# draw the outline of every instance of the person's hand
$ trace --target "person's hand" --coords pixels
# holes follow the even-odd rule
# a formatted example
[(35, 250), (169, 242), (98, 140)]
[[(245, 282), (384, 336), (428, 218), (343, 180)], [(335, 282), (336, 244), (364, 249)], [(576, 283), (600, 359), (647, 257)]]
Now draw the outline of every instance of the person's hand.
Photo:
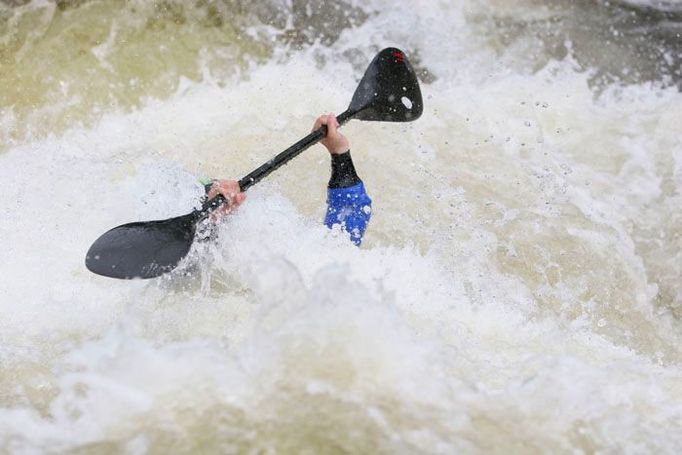
[(349, 151), (350, 147), (348, 139), (340, 133), (338, 131), (339, 124), (334, 113), (320, 116), (314, 123), (313, 130), (316, 130), (325, 124), (328, 130), (325, 138), (320, 141), (328, 150), (332, 154), (342, 154)]
[(246, 198), (246, 194), (240, 191), (238, 182), (234, 180), (215, 180), (207, 195), (209, 200), (220, 194), (224, 197), (228, 203), (223, 205), (218, 209), (221, 213), (226, 214), (238, 207)]

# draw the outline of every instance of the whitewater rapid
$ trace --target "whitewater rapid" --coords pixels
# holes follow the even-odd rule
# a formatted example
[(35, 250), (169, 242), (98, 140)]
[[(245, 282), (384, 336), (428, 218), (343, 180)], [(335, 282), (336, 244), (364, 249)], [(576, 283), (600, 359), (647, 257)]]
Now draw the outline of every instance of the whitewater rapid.
[[(350, 1), (329, 25), (320, 11), (295, 2), (183, 4), (86, 2), (61, 8), (43, 0), (4, 9), (0, 175), (0, 453), (393, 453), (678, 453), (682, 447), (682, 138), (679, 130), (682, 102), (674, 74), (648, 65), (618, 82), (618, 58), (605, 58), (603, 67), (568, 41), (566, 56), (535, 48), (535, 31), (553, 24), (560, 39), (571, 35), (573, 10), (537, 2), (416, 2), (373, 1), (364, 6)], [(239, 178), (308, 133), (317, 114), (345, 109), (364, 68), (377, 50), (387, 45), (403, 48), (420, 73), (425, 109), (421, 120), (406, 125), (351, 122), (342, 130), (350, 139), (355, 163), (373, 201), (373, 216), (361, 249), (322, 225), (330, 160), (321, 145), (311, 149), (249, 191), (246, 203), (220, 225), (217, 241), (198, 245), (180, 271), (154, 281), (117, 281), (89, 274), (83, 263), (86, 250), (103, 231), (125, 222), (181, 216), (197, 204), (203, 190), (197, 176)], [(674, 43), (660, 51), (679, 60)]]

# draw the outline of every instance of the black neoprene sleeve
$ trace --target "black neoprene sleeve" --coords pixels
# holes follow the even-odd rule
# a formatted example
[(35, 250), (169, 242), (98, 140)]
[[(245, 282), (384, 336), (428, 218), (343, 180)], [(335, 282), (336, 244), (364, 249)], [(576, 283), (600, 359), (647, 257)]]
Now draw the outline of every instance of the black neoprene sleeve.
[(344, 188), (349, 187), (361, 182), (361, 180), (358, 176), (354, 167), (350, 152), (350, 150), (342, 154), (331, 154), (331, 175), (328, 186), (330, 188)]

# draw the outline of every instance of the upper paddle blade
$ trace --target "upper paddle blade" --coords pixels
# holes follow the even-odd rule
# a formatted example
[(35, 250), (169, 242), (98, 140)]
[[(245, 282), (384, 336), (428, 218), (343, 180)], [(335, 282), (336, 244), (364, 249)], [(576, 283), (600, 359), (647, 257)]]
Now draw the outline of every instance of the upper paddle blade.
[(112, 229), (98, 238), (90, 248), (86, 256), (86, 267), (92, 272), (109, 277), (123, 279), (141, 278), (145, 279), (157, 277), (175, 268), (182, 258), (186, 256), (192, 244), (195, 232), (196, 216), (192, 214), (161, 221), (138, 222), (126, 224)]
[(348, 110), (356, 114), (352, 117), (360, 120), (377, 121), (404, 122), (416, 120), (423, 112), (423, 103), (418, 81), (414, 71), (403, 52), (396, 48), (386, 48), (375, 57), (368, 67), (354, 94)]

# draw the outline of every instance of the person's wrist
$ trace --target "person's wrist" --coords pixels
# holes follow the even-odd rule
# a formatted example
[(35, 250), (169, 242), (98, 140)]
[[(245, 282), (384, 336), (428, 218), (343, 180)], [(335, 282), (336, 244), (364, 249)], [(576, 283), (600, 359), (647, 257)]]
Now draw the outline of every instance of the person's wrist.
[(348, 143), (345, 141), (337, 143), (336, 143), (328, 147), (327, 147), (330, 154), (337, 155), (343, 154), (349, 151), (350, 148)]

